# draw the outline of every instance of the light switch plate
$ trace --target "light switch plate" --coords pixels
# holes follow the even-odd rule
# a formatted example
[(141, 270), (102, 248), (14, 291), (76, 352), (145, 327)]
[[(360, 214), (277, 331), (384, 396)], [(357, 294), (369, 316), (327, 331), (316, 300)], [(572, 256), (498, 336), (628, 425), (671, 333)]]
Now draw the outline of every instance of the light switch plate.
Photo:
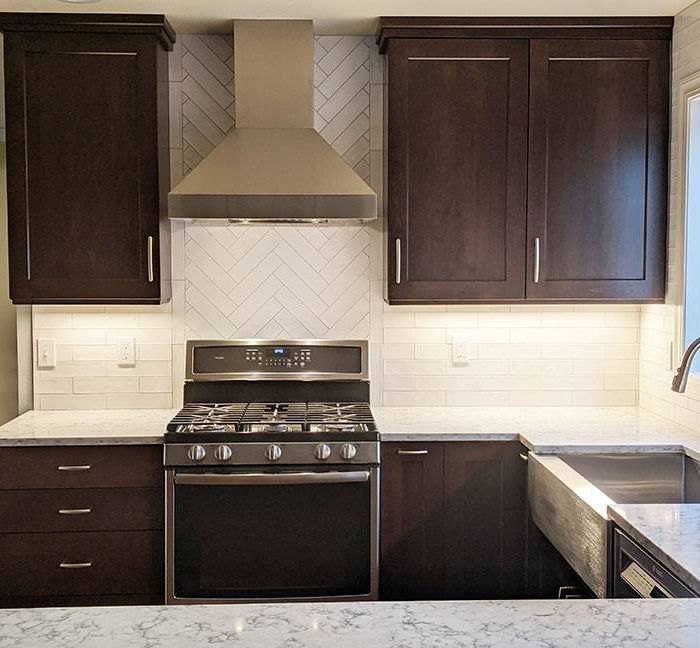
[(453, 364), (467, 364), (469, 361), (469, 354), (470, 344), (466, 338), (452, 337), (452, 360)]
[(119, 366), (135, 366), (136, 363), (135, 358), (135, 337), (122, 337), (117, 338), (118, 352), (117, 358)]
[(56, 368), (56, 360), (55, 339), (51, 338), (37, 338), (37, 364), (38, 368)]

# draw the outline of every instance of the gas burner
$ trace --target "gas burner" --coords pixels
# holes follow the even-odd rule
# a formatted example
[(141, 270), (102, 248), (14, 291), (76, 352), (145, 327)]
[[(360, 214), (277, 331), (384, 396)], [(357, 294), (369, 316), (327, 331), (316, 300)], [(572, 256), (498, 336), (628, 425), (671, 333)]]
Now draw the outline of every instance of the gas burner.
[(246, 403), (229, 403), (225, 404), (211, 403), (189, 403), (170, 421), (167, 427), (168, 432), (188, 433), (207, 432), (236, 432), (239, 428), (240, 421), (245, 411)]

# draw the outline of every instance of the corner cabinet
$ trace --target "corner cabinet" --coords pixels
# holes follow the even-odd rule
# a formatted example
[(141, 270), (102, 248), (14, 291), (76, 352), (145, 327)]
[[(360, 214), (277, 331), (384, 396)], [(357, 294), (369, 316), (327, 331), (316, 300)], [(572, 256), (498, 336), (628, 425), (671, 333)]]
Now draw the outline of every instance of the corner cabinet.
[(376, 39), (387, 57), (385, 95), (385, 203), (387, 218), (387, 301), (397, 304), (550, 301), (663, 302), (666, 254), (669, 45), (673, 20), (668, 18), (580, 19), (507, 19), (383, 18)]
[(7, 138), (7, 181), (9, 236), (10, 297), (14, 303), (157, 303), (169, 300), (169, 234), (165, 198), (169, 187), (167, 50), (172, 49), (174, 34), (163, 16), (84, 14), (24, 14), (0, 14), (0, 29), (4, 32)]

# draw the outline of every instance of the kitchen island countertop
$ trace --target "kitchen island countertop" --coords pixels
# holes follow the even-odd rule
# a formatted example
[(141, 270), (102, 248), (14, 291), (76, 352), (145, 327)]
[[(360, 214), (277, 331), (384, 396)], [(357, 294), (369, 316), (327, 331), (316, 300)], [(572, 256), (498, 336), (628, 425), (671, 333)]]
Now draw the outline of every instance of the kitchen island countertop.
[(136, 607), (0, 610), (0, 648), (35, 648), (42, 645), (57, 648), (196, 648), (202, 646), (233, 646), (241, 648), (412, 648), (521, 647), (580, 648), (587, 646), (598, 648), (697, 648), (700, 644), (700, 600), (602, 600), (430, 602), (396, 602), (149, 607)]

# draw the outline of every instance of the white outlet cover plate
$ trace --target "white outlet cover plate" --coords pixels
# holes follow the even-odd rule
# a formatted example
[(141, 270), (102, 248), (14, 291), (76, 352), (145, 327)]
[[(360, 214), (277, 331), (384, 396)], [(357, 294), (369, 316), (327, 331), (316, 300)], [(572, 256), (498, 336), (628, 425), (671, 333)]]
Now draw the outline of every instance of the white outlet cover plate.
[(135, 366), (136, 362), (135, 357), (135, 337), (121, 337), (117, 339), (117, 346), (118, 348), (117, 359), (119, 366)]
[(56, 368), (56, 360), (55, 339), (51, 338), (37, 338), (37, 364), (38, 368)]
[(466, 364), (469, 362), (470, 344), (467, 339), (455, 337), (452, 340), (452, 360), (453, 364)]

